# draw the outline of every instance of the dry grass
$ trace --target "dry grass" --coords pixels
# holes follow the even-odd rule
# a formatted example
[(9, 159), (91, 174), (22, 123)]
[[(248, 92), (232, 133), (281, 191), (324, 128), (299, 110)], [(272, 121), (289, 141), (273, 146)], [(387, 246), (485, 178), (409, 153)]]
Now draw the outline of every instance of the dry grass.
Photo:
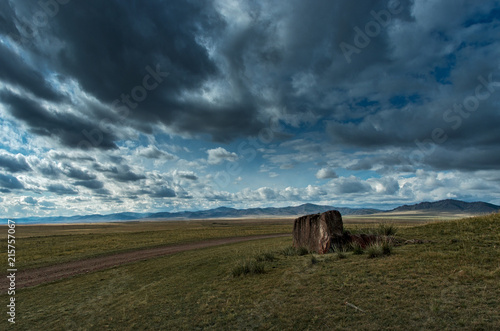
[[(299, 330), (307, 329), (328, 330), (413, 330), (418, 329), (447, 330), (492, 330), (500, 327), (500, 214), (490, 216), (398, 228), (397, 236), (402, 239), (425, 239), (433, 242), (395, 247), (389, 256), (373, 259), (347, 252), (345, 258), (337, 259), (334, 254), (318, 255), (283, 255), (283, 251), (290, 246), (290, 238), (276, 238), (216, 247), (173, 255), (80, 276), (55, 283), (19, 291), (17, 295), (19, 316), (16, 328), (22, 330), (108, 329), (123, 330), (150, 329), (197, 329), (220, 330), (252, 329)], [(267, 252), (276, 257), (271, 261), (262, 261), (266, 273), (234, 278), (231, 271), (239, 261), (249, 261)]]

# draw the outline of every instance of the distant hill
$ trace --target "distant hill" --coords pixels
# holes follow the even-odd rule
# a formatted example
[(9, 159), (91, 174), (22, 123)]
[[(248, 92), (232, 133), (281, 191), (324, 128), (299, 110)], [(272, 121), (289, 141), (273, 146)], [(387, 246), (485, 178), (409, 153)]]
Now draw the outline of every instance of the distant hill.
[[(342, 215), (364, 215), (382, 212), (382, 210), (361, 208), (357, 209), (353, 208), (339, 208), (332, 206), (317, 205), (309, 203), (291, 207), (272, 208), (274, 207), (262, 208), (238, 209), (225, 207), (221, 207), (213, 209), (197, 211), (169, 212), (147, 213), (134, 213), (128, 212), (103, 215), (99, 214), (71, 216), (67, 217), (62, 216), (52, 217), (28, 217), (15, 219), (21, 224), (45, 224), (68, 223), (92, 223), (101, 222), (130, 221), (142, 219), (163, 219), (178, 220), (201, 219), (230, 218), (253, 217), (285, 217), (317, 213), (335, 209), (340, 211)], [(8, 219), (0, 219), (5, 222)]]
[(199, 211), (191, 211), (172, 213), (167, 212), (155, 213), (149, 215), (146, 217), (150, 219), (159, 218), (190, 219), (219, 218), (259, 217), (272, 216), (292, 216), (324, 212), (329, 210), (336, 209), (340, 211), (342, 215), (363, 215), (381, 212), (381, 210), (373, 209), (369, 209), (337, 208), (333, 206), (329, 206), (310, 204), (303, 204), (295, 207), (289, 207), (273, 208), (275, 207), (261, 208), (239, 209), (225, 207), (221, 207), (214, 209)]
[(452, 199), (443, 200), (434, 202), (424, 202), (412, 205), (406, 205), (398, 207), (388, 212), (424, 211), (437, 212), (463, 213), (470, 214), (484, 214), (496, 212), (500, 211), (500, 206), (488, 203), (482, 202), (466, 202)]
[[(297, 206), (274, 208), (275, 207), (261, 208), (239, 209), (224, 207), (206, 210), (196, 211), (170, 212), (146, 213), (137, 213), (127, 212), (104, 215), (97, 214), (91, 215), (82, 215), (67, 217), (33, 217), (21, 218), (15, 219), (21, 224), (42, 224), (75, 223), (110, 222), (119, 221), (131, 221), (143, 219), (160, 219), (179, 220), (202, 219), (256, 217), (291, 217), (309, 214), (319, 213), (334, 209), (339, 210), (342, 215), (368, 215), (377, 213), (417, 211), (462, 213), (467, 214), (484, 214), (500, 211), (500, 206), (482, 202), (474, 202), (470, 203), (456, 200), (443, 200), (435, 202), (424, 202), (412, 205), (406, 205), (387, 211), (377, 209), (359, 208), (341, 208), (333, 206), (319, 205), (307, 203)], [(5, 223), (7, 219), (0, 219)]]

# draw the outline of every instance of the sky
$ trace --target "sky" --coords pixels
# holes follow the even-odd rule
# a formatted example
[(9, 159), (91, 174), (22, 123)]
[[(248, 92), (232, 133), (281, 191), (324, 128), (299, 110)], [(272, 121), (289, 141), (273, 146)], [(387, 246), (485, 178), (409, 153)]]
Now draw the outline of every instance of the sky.
[(0, 217), (20, 217), (195, 210), (224, 206), (239, 208), (288, 206), (309, 203), (347, 207), (373, 207), (385, 209), (407, 204), (451, 198), (500, 204), (500, 1), (424, 0), (347, 1), (188, 0), (150, 1), (7, 0), (0, 2)]

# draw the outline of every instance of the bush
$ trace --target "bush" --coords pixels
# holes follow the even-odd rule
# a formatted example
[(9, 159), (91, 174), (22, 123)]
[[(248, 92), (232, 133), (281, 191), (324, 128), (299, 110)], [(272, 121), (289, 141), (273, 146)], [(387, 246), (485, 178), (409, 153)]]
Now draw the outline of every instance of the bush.
[(234, 268), (233, 267), (232, 273), (233, 277), (238, 277), (242, 275), (253, 274), (261, 274), (265, 273), (265, 269), (263, 264), (259, 262), (255, 261), (245, 261), (239, 265)]

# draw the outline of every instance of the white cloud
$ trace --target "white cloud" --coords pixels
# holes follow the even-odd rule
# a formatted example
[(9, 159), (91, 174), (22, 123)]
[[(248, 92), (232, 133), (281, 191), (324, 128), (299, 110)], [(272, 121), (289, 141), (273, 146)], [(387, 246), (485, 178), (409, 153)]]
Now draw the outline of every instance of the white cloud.
[(211, 149), (207, 150), (208, 158), (207, 160), (209, 164), (215, 165), (218, 164), (222, 163), (224, 161), (234, 162), (238, 159), (238, 155), (236, 153), (227, 151), (227, 150), (221, 147), (217, 147), (219, 148)]

